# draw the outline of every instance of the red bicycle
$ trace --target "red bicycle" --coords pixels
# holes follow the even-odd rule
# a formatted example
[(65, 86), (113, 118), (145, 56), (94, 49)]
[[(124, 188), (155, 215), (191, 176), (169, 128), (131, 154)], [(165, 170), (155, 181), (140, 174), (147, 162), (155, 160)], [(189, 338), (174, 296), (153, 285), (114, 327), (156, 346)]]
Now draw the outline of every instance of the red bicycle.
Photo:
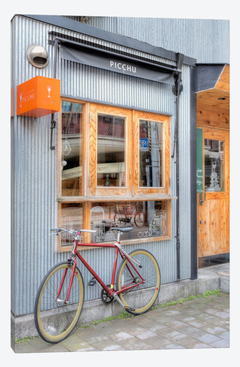
[[(68, 231), (64, 228), (52, 229), (59, 236), (63, 231), (74, 235), (71, 257), (67, 261), (57, 264), (46, 274), (39, 287), (35, 301), (34, 314), (35, 324), (38, 332), (42, 339), (51, 343), (58, 343), (67, 337), (72, 331), (78, 322), (83, 305), (84, 297), (84, 283), (82, 275), (77, 265), (77, 257), (89, 271), (93, 277), (89, 285), (93, 285), (96, 281), (102, 287), (101, 298), (104, 303), (108, 304), (114, 300), (118, 301), (126, 311), (134, 315), (145, 313), (150, 309), (156, 300), (160, 289), (160, 270), (156, 259), (149, 251), (141, 249), (135, 250), (128, 254), (122, 247), (120, 243), (120, 233), (131, 231), (133, 227), (112, 227), (111, 231), (117, 231), (117, 241), (113, 244), (80, 243), (80, 237), (82, 232), (96, 232), (91, 230)], [(116, 252), (115, 263), (114, 261), (111, 284), (107, 286), (77, 250), (77, 246), (92, 247), (105, 247), (114, 248)], [(116, 275), (118, 257), (120, 254), (121, 262)]]

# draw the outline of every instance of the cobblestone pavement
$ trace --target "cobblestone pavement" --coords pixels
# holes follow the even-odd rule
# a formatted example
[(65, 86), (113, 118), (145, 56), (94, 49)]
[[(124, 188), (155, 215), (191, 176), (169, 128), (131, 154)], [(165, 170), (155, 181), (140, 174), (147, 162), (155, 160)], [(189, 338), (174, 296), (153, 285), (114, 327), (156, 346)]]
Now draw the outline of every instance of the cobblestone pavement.
[(15, 353), (77, 352), (110, 351), (123, 351), (181, 349), (218, 348), (230, 348), (230, 323), (229, 294), (221, 293), (219, 297), (216, 295), (198, 298), (178, 304), (163, 308), (158, 308), (147, 312), (146, 314), (118, 320), (113, 320), (95, 325), (75, 329), (69, 337), (60, 343), (54, 345), (44, 342), (41, 338), (37, 338), (14, 344)]

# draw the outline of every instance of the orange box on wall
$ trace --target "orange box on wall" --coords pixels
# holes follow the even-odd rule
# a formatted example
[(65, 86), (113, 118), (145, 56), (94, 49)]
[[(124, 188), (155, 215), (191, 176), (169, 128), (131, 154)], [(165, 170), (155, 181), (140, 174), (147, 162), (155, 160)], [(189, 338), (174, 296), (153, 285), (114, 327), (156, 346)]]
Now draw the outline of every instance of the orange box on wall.
[(36, 118), (40, 117), (60, 111), (60, 80), (41, 76), (37, 76), (17, 86), (17, 115), (32, 117)]

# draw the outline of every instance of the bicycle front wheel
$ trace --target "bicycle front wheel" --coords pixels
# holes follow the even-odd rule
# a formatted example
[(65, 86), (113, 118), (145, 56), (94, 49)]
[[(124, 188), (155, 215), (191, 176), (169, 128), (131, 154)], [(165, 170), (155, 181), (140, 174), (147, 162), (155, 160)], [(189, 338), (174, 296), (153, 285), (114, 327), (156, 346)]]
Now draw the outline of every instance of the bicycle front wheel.
[[(149, 310), (157, 299), (160, 288), (161, 277), (158, 263), (154, 256), (149, 251), (140, 249), (131, 252), (129, 255), (131, 258), (139, 260), (142, 266), (140, 267), (134, 263), (134, 268), (131, 264), (128, 259), (123, 260), (119, 268), (117, 278), (117, 290), (123, 292), (118, 295), (129, 313), (136, 315), (145, 313)], [(127, 288), (137, 284), (140, 284), (132, 289), (124, 291)]]
[[(36, 298), (34, 312), (35, 325), (39, 334), (43, 340), (52, 343), (58, 343), (67, 337), (71, 332), (77, 323), (82, 309), (84, 297), (84, 284), (80, 270), (76, 267), (68, 303), (63, 302), (66, 300), (73, 268), (72, 264), (69, 262), (64, 262), (55, 266), (47, 273), (40, 286)], [(59, 293), (60, 288), (61, 288), (61, 292)]]

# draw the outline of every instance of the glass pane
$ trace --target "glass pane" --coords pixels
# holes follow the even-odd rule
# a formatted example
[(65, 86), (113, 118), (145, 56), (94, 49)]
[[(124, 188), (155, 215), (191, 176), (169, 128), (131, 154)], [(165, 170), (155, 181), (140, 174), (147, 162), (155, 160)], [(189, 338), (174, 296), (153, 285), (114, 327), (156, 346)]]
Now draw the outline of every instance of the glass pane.
[(140, 121), (139, 128), (139, 163), (140, 167), (139, 182), (139, 187), (159, 187), (163, 186), (163, 171), (162, 167), (163, 163), (162, 152), (162, 124), (158, 122), (144, 121)]
[(224, 142), (215, 140), (205, 139), (204, 142), (205, 167), (205, 191), (224, 191)]
[(116, 202), (91, 204), (91, 229), (96, 230), (96, 233), (91, 235), (91, 243), (111, 242), (116, 240), (116, 233), (109, 230), (113, 226), (121, 227), (128, 226), (132, 226), (133, 228), (130, 232), (122, 234), (120, 240), (128, 240), (142, 238), (149, 238), (154, 237), (167, 236), (167, 209), (166, 202), (162, 201), (145, 201), (141, 202)]
[(62, 167), (62, 196), (77, 196), (82, 195), (82, 148), (82, 137), (83, 115), (82, 111), (83, 105), (76, 103), (69, 102), (63, 101), (62, 104), (62, 161), (61, 159)]
[(97, 186), (102, 186), (107, 187), (111, 186), (120, 187), (126, 185), (125, 178), (125, 119), (120, 117), (103, 115), (99, 115), (98, 118), (97, 158)]
[[(66, 229), (69, 230), (75, 230), (82, 229), (84, 228), (83, 217), (83, 207), (81, 203), (63, 203), (65, 204), (61, 204), (61, 227)], [(64, 233), (62, 233), (61, 236), (61, 242), (62, 246), (72, 246), (72, 239), (73, 239), (72, 235)]]

